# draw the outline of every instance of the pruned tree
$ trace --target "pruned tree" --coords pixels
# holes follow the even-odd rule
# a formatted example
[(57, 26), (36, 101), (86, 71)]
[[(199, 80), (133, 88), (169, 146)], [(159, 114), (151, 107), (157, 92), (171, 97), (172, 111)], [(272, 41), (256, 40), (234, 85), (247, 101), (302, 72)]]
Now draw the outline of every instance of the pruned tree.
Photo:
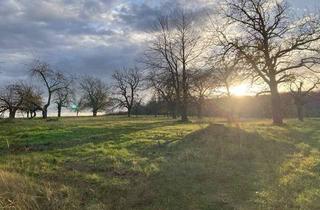
[(103, 111), (105, 111), (107, 107), (109, 104), (109, 89), (103, 81), (97, 78), (90, 76), (86, 76), (82, 78), (80, 85), (80, 89), (82, 93), (81, 100), (82, 98), (81, 102), (84, 108), (88, 108), (92, 109), (93, 116), (96, 117), (98, 112)]
[(34, 86), (28, 85), (24, 85), (24, 94), (25, 96), (23, 102), (20, 107), (19, 110), (27, 113), (27, 118), (31, 119), (37, 116), (37, 111), (42, 111), (43, 104), (43, 100), (41, 92), (37, 90)]
[(318, 16), (309, 17), (305, 16), (295, 20), (292, 18), (295, 16), (290, 14), (287, 1), (269, 0), (225, 0), (222, 17), (226, 20), (226, 24), (220, 24), (220, 28), (212, 20), (218, 39), (218, 46), (226, 53), (230, 52), (235, 53), (248, 64), (248, 68), (256, 80), (261, 80), (268, 86), (271, 95), (273, 123), (279, 125), (283, 124), (283, 117), (281, 111), (281, 103), (279, 91), (279, 86), (290, 81), (297, 71), (314, 71), (316, 66), (319, 62), (319, 55), (316, 48), (320, 37), (320, 24)]
[(25, 99), (26, 95), (25, 94), (23, 84), (20, 82), (19, 82), (7, 85), (1, 89), (0, 94), (0, 112), (3, 112), (8, 111), (9, 113), (9, 117), (10, 119), (14, 119), (16, 115), (16, 112), (20, 109), (22, 104)]
[(308, 98), (312, 92), (314, 90), (319, 86), (320, 82), (320, 80), (317, 78), (316, 80), (312, 79), (308, 79), (308, 80), (304, 78), (303, 80), (295, 80), (290, 83), (290, 92), (294, 100), (295, 106), (296, 106), (298, 119), (301, 121), (304, 121), (304, 107), (308, 101)]
[(115, 93), (115, 97), (114, 99), (118, 107), (122, 108), (126, 108), (127, 110), (128, 117), (132, 116), (131, 115), (132, 110), (139, 100), (138, 90), (139, 91), (140, 90), (142, 83), (142, 75), (138, 68), (132, 68), (128, 69), (124, 68), (123, 70), (119, 71), (115, 71), (115, 72), (112, 76), (114, 83)]
[(35, 77), (40, 79), (41, 81), (45, 86), (47, 94), (47, 99), (45, 104), (43, 105), (42, 110), (42, 116), (43, 118), (47, 118), (48, 114), (48, 107), (50, 106), (52, 98), (54, 93), (69, 86), (70, 82), (70, 80), (66, 78), (66, 76), (60, 72), (52, 70), (50, 66), (50, 65), (46, 63), (40, 61), (36, 61), (33, 65), (31, 69), (31, 75)]
[(67, 86), (55, 92), (54, 97), (54, 103), (56, 104), (57, 108), (57, 116), (60, 117), (61, 117), (62, 108), (66, 108), (67, 107), (71, 104), (72, 100), (73, 94), (74, 93), (70, 85)]
[(198, 60), (202, 54), (206, 43), (202, 40), (201, 31), (198, 26), (194, 22), (194, 16), (186, 11), (176, 10), (170, 15), (159, 18), (156, 28), (156, 33), (153, 33), (153, 40), (146, 52), (146, 54), (144, 62), (149, 69), (153, 69), (159, 71), (161, 75), (164, 73), (171, 77), (171, 84), (175, 91), (176, 103), (180, 111), (182, 121), (188, 121), (188, 104), (190, 101), (190, 88), (189, 84), (190, 80), (190, 76), (197, 63)]

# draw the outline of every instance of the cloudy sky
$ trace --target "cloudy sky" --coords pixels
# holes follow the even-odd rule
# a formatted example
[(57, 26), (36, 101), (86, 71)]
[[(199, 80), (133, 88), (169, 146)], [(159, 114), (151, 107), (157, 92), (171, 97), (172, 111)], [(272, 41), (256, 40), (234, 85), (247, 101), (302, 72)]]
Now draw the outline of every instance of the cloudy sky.
[[(130, 0), (0, 0), (0, 84), (12, 80), (23, 79), (27, 74), (28, 65), (35, 59), (40, 59), (46, 61), (59, 70), (75, 74), (92, 74), (102, 77), (108, 77), (113, 70), (121, 67), (134, 65), (135, 61), (143, 51), (146, 44), (147, 36), (155, 20), (163, 11), (167, 11), (173, 7), (183, 7), (201, 11), (214, 5), (212, 0)], [(300, 12), (320, 4), (318, 0), (288, 0), (294, 8)]]

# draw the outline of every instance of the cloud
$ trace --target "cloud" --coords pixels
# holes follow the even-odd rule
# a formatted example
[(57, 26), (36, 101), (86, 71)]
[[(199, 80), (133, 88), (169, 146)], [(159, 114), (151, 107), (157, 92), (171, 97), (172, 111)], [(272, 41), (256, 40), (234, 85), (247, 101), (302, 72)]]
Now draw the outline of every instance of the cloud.
[(174, 8), (182, 8), (193, 12), (199, 23), (214, 6), (215, 1), (205, 0), (166, 0), (162, 1), (154, 0), (0, 0), (0, 73), (0, 82), (26, 77), (27, 64), (32, 62), (32, 59), (39, 58), (68, 73), (89, 74), (106, 77), (111, 74), (113, 70), (122, 66), (134, 65), (136, 59), (143, 51), (147, 34), (152, 28), (159, 15), (170, 11)]

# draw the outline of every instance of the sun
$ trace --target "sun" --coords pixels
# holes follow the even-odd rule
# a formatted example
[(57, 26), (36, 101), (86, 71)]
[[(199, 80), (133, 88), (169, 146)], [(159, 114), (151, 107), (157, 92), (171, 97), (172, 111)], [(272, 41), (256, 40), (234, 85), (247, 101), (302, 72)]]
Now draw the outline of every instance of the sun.
[(250, 88), (249, 85), (245, 84), (240, 84), (242, 85), (235, 86), (231, 88), (230, 89), (231, 94), (237, 96), (239, 96), (250, 95), (250, 91), (249, 93)]

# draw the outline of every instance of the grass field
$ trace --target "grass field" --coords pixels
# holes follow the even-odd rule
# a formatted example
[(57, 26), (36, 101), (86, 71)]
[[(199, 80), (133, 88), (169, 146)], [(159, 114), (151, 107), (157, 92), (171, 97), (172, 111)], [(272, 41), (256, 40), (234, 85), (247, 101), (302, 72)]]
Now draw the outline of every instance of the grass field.
[(213, 120), (183, 124), (164, 118), (141, 117), (129, 119), (122, 117), (102, 117), (96, 118), (83, 117), (79, 118), (65, 118), (58, 121), (28, 120), (0, 121), (0, 209), (100, 209), (144, 209), (148, 210), (191, 209), (241, 209), (245, 210), (254, 209), (320, 209), (320, 120), (316, 119), (302, 123), (292, 120), (282, 127), (272, 126), (269, 121), (250, 121), (231, 126), (218, 123)]

